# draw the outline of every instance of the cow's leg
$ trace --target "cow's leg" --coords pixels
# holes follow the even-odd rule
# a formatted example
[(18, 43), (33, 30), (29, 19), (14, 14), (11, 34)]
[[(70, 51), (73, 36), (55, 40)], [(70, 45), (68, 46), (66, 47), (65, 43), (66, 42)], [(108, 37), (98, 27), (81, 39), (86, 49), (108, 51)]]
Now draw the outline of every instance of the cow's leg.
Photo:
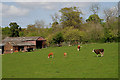
[(103, 57), (104, 56), (104, 52), (102, 52)]
[(102, 58), (103, 55), (103, 54), (104, 53), (100, 52)]
[(50, 58), (49, 55), (48, 58)]
[(102, 58), (102, 53), (100, 51), (101, 56)]

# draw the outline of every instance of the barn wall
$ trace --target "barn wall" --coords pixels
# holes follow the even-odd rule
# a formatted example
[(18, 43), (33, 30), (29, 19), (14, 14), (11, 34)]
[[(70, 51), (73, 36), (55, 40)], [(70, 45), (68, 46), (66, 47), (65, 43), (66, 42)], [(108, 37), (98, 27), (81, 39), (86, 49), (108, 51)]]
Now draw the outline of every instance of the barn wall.
[(6, 43), (4, 46), (4, 54), (11, 53), (13, 53), (13, 47), (10, 43)]

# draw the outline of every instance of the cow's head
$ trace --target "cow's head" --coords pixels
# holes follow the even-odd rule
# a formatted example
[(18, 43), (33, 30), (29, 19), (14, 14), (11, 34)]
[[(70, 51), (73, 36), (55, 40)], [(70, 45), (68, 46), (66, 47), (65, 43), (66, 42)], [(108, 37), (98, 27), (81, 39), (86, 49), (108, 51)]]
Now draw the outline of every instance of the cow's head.
[(48, 58), (50, 58), (49, 55)]
[(94, 52), (94, 49), (91, 51)]

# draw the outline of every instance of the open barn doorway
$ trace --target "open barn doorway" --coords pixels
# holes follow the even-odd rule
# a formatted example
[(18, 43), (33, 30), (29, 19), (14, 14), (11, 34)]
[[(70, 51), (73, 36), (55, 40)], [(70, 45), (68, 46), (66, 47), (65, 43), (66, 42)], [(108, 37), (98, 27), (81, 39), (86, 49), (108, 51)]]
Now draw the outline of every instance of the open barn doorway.
[(4, 46), (0, 46), (0, 50), (1, 52), (0, 53), (3, 54), (4, 52)]
[(24, 51), (24, 46), (19, 46), (18, 49), (18, 51)]
[(36, 47), (37, 49), (41, 49), (42, 47), (42, 42), (44, 41), (36, 41)]

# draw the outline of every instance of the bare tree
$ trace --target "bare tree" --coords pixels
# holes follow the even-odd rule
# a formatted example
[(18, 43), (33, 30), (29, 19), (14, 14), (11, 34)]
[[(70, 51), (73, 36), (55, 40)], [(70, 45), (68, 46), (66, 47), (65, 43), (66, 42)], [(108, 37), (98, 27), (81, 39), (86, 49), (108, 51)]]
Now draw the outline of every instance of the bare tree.
[(91, 12), (92, 10), (93, 14), (97, 14), (100, 8), (100, 5), (96, 3), (97, 4), (92, 4), (90, 8), (90, 10)]
[(114, 20), (112, 19), (118, 16), (118, 8), (119, 7), (115, 6), (109, 9), (104, 10), (105, 17), (107, 22), (111, 19)]
[(35, 23), (35, 27), (38, 28), (44, 28), (45, 24), (46, 23), (42, 20), (38, 21), (40, 20), (36, 20)]
[(36, 20), (35, 23), (36, 24), (34, 24), (37, 29), (38, 33), (43, 32), (43, 30), (42, 30), (45, 26), (45, 22), (42, 20), (38, 21), (40, 20)]

